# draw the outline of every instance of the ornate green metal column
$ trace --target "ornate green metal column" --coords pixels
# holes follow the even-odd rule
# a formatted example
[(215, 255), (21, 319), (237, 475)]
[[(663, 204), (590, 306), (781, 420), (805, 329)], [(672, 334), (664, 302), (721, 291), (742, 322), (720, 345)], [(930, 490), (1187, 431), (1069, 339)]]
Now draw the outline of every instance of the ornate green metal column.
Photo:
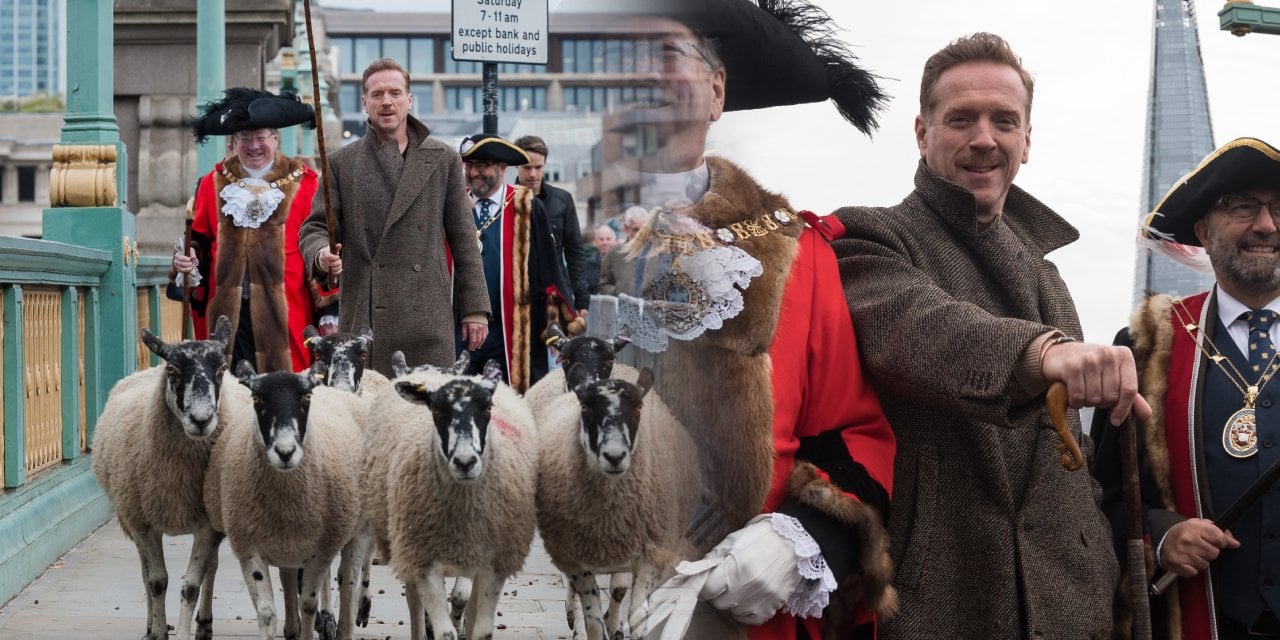
[[(204, 104), (219, 99), (226, 86), (226, 21), (225, 0), (197, 0), (197, 59), (196, 104), (197, 109)], [(197, 167), (200, 172), (209, 171), (225, 154), (224, 139), (218, 135), (197, 148)]]
[(1227, 2), (1223, 9), (1218, 13), (1221, 30), (1230, 31), (1233, 35), (1242, 36), (1252, 33), (1261, 33), (1275, 35), (1280, 35), (1280, 8), (1256, 5), (1249, 1), (1241, 2)]
[[(86, 368), (87, 375), (102, 377), (91, 386), (102, 392), (136, 369), (137, 323), (135, 289), (136, 244), (135, 218), (127, 209), (126, 148), (120, 140), (113, 109), (113, 4), (96, 0), (67, 0), (68, 32), (68, 91), (67, 112), (60, 145), (54, 146), (50, 186), (51, 207), (43, 213), (43, 239), (105, 250), (113, 262), (102, 278), (95, 323), (104, 328), (98, 342), (100, 361)], [(106, 397), (99, 394), (85, 399), (91, 416), (96, 416)], [(78, 416), (64, 416), (64, 420), (78, 420)]]

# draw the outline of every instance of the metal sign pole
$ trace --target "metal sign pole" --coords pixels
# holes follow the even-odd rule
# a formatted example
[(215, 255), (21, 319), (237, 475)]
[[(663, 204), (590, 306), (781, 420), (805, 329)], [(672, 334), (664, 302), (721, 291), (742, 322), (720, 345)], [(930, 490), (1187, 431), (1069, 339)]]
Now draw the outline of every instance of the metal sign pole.
[(498, 76), (497, 63), (491, 62), (485, 62), (482, 69), (483, 113), (483, 134), (498, 136)]

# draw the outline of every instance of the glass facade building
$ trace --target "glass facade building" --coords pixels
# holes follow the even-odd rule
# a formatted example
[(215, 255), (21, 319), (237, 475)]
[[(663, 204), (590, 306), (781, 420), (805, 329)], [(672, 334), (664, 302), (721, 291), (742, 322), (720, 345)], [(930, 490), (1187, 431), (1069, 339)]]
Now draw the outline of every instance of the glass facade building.
[[(1155, 0), (1154, 41), (1147, 114), (1141, 211), (1143, 216), (1154, 208), (1169, 189), (1215, 148), (1212, 131), (1203, 65), (1200, 50), (1194, 0)], [(1187, 295), (1207, 289), (1213, 282), (1212, 276), (1194, 271), (1161, 255), (1139, 250), (1135, 272), (1135, 303), (1148, 292)]]
[(8, 100), (25, 98), (40, 93), (51, 95), (63, 93), (64, 76), (63, 67), (64, 0), (0, 0), (0, 99)]

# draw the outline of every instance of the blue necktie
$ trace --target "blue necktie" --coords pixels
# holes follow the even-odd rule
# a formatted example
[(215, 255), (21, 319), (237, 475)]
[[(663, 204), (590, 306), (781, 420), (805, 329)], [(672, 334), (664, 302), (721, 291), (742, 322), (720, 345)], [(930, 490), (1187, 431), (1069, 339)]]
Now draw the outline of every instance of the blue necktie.
[(1272, 361), (1275, 353), (1275, 348), (1270, 337), (1270, 328), (1276, 322), (1277, 312), (1266, 309), (1246, 312), (1240, 316), (1248, 323), (1249, 327), (1247, 355), (1250, 369), (1254, 375), (1261, 376), (1264, 367)]
[(486, 198), (479, 201), (480, 209), (480, 213), (476, 225), (481, 226), (489, 220), (490, 216), (490, 208), (493, 203), (491, 199)]

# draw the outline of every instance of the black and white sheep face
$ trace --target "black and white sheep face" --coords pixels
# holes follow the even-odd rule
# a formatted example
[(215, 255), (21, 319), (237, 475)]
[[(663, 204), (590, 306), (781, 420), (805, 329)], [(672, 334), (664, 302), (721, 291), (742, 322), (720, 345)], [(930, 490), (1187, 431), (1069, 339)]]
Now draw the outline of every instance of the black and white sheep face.
[(438, 437), (441, 453), (453, 478), (464, 483), (476, 480), (483, 473), (488, 431), (494, 391), (497, 385), (491, 380), (483, 379), (477, 382), (469, 379), (450, 380), (434, 391), (410, 382), (398, 382), (395, 387), (402, 397), (412, 402), (425, 405), (430, 409)]
[(580, 443), (589, 461), (593, 461), (599, 470), (607, 476), (616, 477), (625, 474), (631, 466), (633, 450), (636, 444), (643, 405), (642, 399), (652, 385), (652, 373), (646, 369), (641, 372), (640, 379), (636, 385), (617, 379), (607, 379), (589, 382), (574, 388), (581, 407), (580, 432)]
[[(292, 471), (302, 462), (309, 423), (309, 413), (312, 390), (321, 383), (313, 374), (316, 369), (304, 373), (277, 372), (255, 375), (252, 368), (245, 360), (237, 366), (236, 373), (242, 383), (250, 389), (258, 427), (259, 443), (263, 446), (269, 465), (281, 471)], [(316, 365), (322, 370), (324, 365)]]
[(169, 409), (179, 420), (187, 436), (195, 440), (202, 440), (212, 434), (218, 426), (218, 406), (223, 375), (227, 368), (224, 350), (231, 333), (230, 323), (225, 316), (219, 318), (210, 340), (167, 343), (144, 328), (140, 337), (150, 350), (165, 361), (165, 400)]
[(303, 331), (306, 342), (314, 361), (324, 363), (328, 370), (325, 382), (328, 386), (354, 393), (358, 391), (366, 364), (373, 337), (372, 333), (366, 326), (357, 334), (339, 332), (321, 337), (313, 327), (309, 326)]
[(616, 354), (629, 343), (629, 331), (625, 329), (612, 340), (606, 340), (597, 337), (581, 335), (570, 338), (564, 335), (556, 325), (551, 325), (548, 330), (550, 337), (547, 343), (558, 351), (557, 360), (566, 370), (566, 385), (568, 389), (573, 389), (584, 383), (607, 378), (611, 375)]

